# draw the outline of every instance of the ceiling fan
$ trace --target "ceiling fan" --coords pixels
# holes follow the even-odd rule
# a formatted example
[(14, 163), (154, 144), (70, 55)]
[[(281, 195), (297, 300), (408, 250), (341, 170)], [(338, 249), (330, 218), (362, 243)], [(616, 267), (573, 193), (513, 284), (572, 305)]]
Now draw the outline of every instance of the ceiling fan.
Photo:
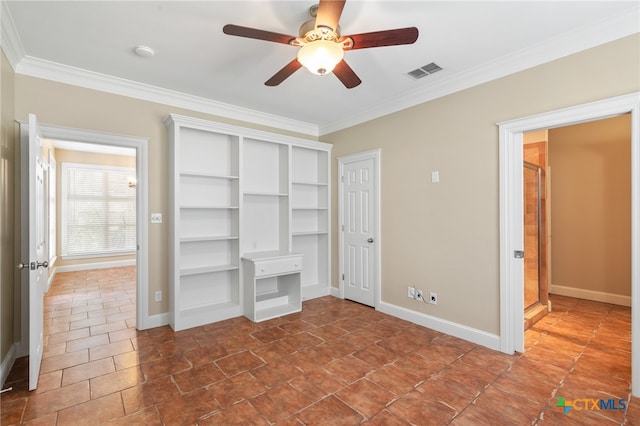
[(225, 34), (291, 45), (300, 48), (296, 57), (264, 83), (268, 86), (277, 86), (301, 67), (304, 66), (314, 74), (323, 75), (333, 72), (348, 90), (357, 86), (361, 83), (360, 79), (343, 58), (345, 51), (359, 49), (388, 46), (410, 44), (414, 43), (418, 37), (418, 29), (414, 27), (403, 28), (364, 33), (346, 36), (341, 36), (338, 23), (344, 7), (346, 0), (320, 0), (319, 4), (311, 7), (310, 12), (312, 19), (302, 24), (299, 30), (299, 37), (282, 34), (230, 24), (224, 26), (222, 30)]

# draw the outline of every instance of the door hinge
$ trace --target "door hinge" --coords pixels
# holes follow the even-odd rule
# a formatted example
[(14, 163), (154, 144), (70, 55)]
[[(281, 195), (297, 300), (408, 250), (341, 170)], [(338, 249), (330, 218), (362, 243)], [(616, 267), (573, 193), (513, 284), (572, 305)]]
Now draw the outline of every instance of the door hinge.
[(344, 231), (344, 225), (341, 225), (341, 230)]
[(344, 182), (344, 175), (342, 175), (341, 178), (341, 182)]
[(514, 253), (514, 258), (518, 258), (520, 259), (524, 258), (524, 251), (519, 250), (515, 250)]
[(343, 273), (342, 276), (342, 281), (344, 281), (345, 277)]

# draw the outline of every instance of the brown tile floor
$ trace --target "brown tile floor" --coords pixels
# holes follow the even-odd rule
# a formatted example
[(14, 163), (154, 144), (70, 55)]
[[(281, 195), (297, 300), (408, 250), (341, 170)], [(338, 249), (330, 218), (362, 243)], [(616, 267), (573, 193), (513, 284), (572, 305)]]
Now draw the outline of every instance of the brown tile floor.
[[(46, 343), (38, 390), (27, 392), (26, 359), (18, 359), (5, 386), (14, 390), (1, 395), (1, 424), (81, 424), (164, 425), (301, 424), (443, 425), (606, 424), (640, 424), (640, 400), (630, 397), (630, 308), (553, 296), (553, 311), (526, 333), (526, 354), (510, 356), (397, 319), (352, 302), (326, 297), (305, 302), (301, 313), (257, 324), (238, 318), (175, 333), (168, 327), (135, 331), (135, 269), (117, 268), (109, 270), (58, 274), (45, 301)], [(601, 399), (625, 402), (626, 410), (594, 410), (590, 401), (581, 401), (566, 414), (556, 405), (560, 396), (567, 401)]]

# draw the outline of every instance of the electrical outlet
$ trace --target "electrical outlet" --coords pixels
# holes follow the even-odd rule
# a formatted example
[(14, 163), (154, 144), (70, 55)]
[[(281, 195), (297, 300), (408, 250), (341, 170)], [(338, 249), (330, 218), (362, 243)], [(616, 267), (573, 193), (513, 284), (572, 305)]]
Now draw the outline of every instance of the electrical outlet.
[(154, 224), (158, 224), (162, 223), (162, 214), (160, 213), (152, 213), (151, 216), (151, 223)]
[(156, 291), (155, 294), (155, 301), (157, 302), (162, 301), (162, 291)]
[(430, 296), (429, 301), (430, 304), (437, 304), (438, 302), (438, 298), (437, 293), (433, 292), (430, 292)]
[(408, 291), (407, 296), (408, 298), (415, 299), (415, 287), (408, 287)]

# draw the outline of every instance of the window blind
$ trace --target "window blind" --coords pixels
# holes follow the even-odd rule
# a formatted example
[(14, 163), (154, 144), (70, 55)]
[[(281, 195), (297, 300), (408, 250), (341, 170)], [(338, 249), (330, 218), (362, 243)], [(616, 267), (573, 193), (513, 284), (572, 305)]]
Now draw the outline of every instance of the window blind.
[(62, 163), (62, 256), (84, 257), (122, 254), (136, 251), (136, 188), (129, 186), (129, 182), (135, 178), (135, 169), (96, 165)]

